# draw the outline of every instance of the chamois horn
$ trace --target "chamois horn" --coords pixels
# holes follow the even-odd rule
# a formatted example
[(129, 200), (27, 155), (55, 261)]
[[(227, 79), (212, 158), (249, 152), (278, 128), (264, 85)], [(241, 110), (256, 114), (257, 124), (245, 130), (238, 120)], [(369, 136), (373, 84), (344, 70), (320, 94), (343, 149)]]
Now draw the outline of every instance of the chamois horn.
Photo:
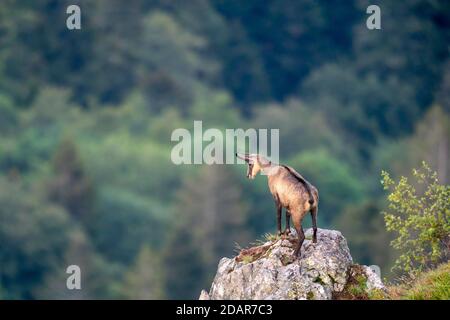
[(250, 159), (249, 160), (249, 155), (247, 154), (242, 154), (236, 153), (236, 157), (245, 161), (249, 161)]

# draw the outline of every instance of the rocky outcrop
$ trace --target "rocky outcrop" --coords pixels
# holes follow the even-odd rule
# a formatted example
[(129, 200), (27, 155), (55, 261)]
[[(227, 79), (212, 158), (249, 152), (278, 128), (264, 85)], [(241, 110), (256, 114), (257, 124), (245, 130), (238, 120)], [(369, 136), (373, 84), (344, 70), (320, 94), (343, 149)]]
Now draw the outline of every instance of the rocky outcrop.
[[(293, 228), (289, 237), (273, 237), (260, 245), (242, 250), (235, 258), (222, 258), (219, 263), (217, 272), (209, 292), (202, 290), (200, 300), (215, 299), (253, 299), (331, 299), (348, 287), (349, 279), (355, 279), (353, 263), (346, 240), (339, 231), (318, 229), (318, 243), (311, 243), (312, 230), (308, 229), (305, 233), (306, 237), (301, 250), (301, 258), (294, 258), (293, 253), (296, 242), (295, 232)], [(374, 290), (384, 290), (384, 286), (376, 273), (366, 266), (360, 266), (358, 275), (364, 279), (362, 283), (366, 292)]]

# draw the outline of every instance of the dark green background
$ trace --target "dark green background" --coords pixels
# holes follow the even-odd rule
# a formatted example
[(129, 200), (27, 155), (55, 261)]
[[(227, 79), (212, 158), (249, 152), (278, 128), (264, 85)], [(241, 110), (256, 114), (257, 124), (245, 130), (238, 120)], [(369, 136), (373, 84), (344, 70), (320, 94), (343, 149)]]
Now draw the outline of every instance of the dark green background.
[[(319, 227), (341, 230), (347, 239), (355, 262), (380, 265), (384, 277), (393, 278), (390, 268), (395, 253), (391, 251), (381, 212), (386, 200), (379, 181), (381, 168), (395, 175), (406, 174), (424, 159), (438, 172), (442, 183), (449, 183), (450, 89), (450, 2), (429, 0), (389, 1), (365, 1), (183, 0), (20, 1), (2, 0), (0, 7), (0, 299), (75, 298), (197, 298), (201, 288), (208, 288), (220, 257), (232, 255), (236, 242), (243, 247), (275, 229), (275, 209), (263, 176), (251, 182), (245, 179), (245, 166), (174, 166), (170, 160), (171, 134), (176, 127), (192, 128), (193, 120), (203, 120), (203, 128), (280, 128), (280, 161), (296, 168), (320, 190)], [(75, 263), (82, 268), (82, 291), (67, 291), (65, 267)], [(67, 5), (80, 4), (82, 15), (82, 30), (71, 31), (66, 28)], [(380, 5), (382, 30), (366, 29), (367, 5)]]

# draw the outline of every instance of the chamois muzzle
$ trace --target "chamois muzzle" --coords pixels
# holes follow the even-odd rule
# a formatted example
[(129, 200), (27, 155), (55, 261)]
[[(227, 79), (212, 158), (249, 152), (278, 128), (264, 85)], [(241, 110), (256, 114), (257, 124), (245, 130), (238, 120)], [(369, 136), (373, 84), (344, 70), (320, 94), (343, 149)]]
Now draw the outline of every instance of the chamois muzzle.
[(253, 164), (248, 155), (246, 154), (242, 154), (236, 153), (236, 157), (243, 160), (247, 163), (247, 171), (246, 176), (248, 179), (252, 179), (253, 178), (252, 175)]

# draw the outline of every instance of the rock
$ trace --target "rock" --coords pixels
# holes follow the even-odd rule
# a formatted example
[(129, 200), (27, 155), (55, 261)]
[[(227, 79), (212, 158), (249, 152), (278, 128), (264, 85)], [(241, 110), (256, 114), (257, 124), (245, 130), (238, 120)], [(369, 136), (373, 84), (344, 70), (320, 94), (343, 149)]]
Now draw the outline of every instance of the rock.
[(333, 299), (342, 300), (367, 300), (372, 297), (377, 298), (383, 297), (387, 292), (386, 288), (377, 274), (370, 267), (362, 265), (355, 264), (350, 266), (347, 272), (347, 282), (343, 290), (338, 292), (333, 292)]
[(367, 266), (361, 266), (364, 268), (364, 272), (366, 276), (366, 279), (367, 287), (369, 291), (376, 290), (380, 290), (385, 291), (386, 289), (380, 278), (374, 270)]
[(202, 289), (200, 296), (199, 295), (199, 300), (210, 300), (209, 293), (207, 291), (203, 290)]
[[(282, 300), (289, 299), (332, 299), (335, 293), (343, 291), (346, 285), (353, 262), (346, 240), (339, 231), (322, 229), (318, 229), (318, 243), (312, 243), (312, 229), (308, 229), (305, 233), (306, 238), (302, 246), (300, 258), (294, 258), (293, 253), (297, 239), (293, 228), (290, 236), (286, 238), (277, 238), (254, 247), (242, 250), (235, 258), (222, 258), (219, 263), (217, 272), (208, 294), (204, 289), (200, 296), (201, 300), (210, 299), (214, 300), (231, 299), (251, 299), (255, 300), (266, 299)], [(367, 290), (384, 287), (378, 276), (368, 267), (363, 266), (367, 277)]]

